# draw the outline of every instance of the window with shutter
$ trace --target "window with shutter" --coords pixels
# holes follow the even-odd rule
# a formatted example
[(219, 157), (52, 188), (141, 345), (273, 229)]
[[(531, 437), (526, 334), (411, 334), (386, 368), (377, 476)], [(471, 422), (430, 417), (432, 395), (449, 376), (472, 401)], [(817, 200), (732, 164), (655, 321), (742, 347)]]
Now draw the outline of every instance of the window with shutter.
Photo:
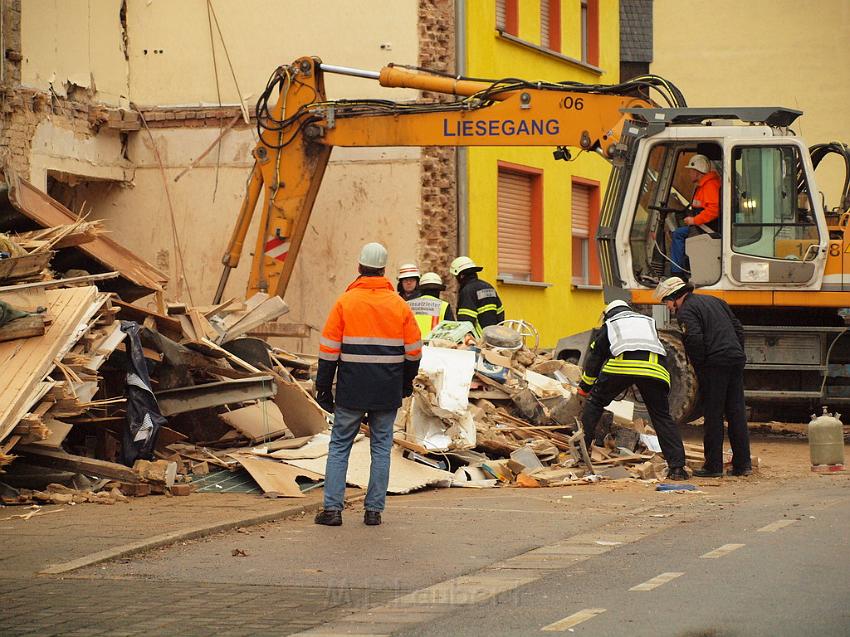
[(581, 61), (595, 66), (599, 66), (599, 0), (582, 0), (581, 3)]
[(572, 281), (575, 286), (600, 285), (600, 279), (595, 237), (596, 228), (598, 224), (599, 206), (600, 199), (598, 182), (577, 177), (572, 179), (571, 204), (572, 268)]
[(495, 6), (496, 20), (496, 29), (513, 35), (518, 35), (518, 0), (496, 0)]
[(561, 0), (540, 0), (541, 46), (552, 51), (560, 52), (561, 45), (560, 28)]
[(498, 168), (497, 200), (498, 266), (499, 278), (527, 281), (542, 281), (542, 170), (500, 162)]

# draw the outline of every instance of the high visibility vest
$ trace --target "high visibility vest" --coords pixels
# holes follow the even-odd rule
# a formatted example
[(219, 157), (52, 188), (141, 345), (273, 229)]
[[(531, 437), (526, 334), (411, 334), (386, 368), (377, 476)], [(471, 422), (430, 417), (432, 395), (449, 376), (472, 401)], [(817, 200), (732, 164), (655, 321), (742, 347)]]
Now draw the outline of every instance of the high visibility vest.
[(621, 312), (606, 321), (611, 354), (615, 357), (625, 352), (645, 351), (666, 356), (666, 352), (658, 337), (654, 319), (644, 315), (633, 312)]
[(449, 306), (448, 302), (442, 300), (430, 295), (424, 295), (417, 298), (408, 300), (407, 302), (413, 312), (423, 338), (426, 338), (436, 325), (445, 319), (446, 311)]

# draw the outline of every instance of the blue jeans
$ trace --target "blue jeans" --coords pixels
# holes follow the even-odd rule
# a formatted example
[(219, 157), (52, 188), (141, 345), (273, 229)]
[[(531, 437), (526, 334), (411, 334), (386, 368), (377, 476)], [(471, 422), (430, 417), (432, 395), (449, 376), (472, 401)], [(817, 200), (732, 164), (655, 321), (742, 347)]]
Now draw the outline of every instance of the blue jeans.
[(326, 468), (323, 505), (325, 510), (342, 511), (344, 504), (344, 496), (350, 452), (364, 415), (369, 413), (370, 445), (370, 476), (365, 503), (365, 510), (383, 512), (389, 479), (390, 453), (393, 442), (393, 425), (396, 417), (397, 409), (368, 412), (348, 409), (337, 405), (334, 412), (334, 423), (332, 429)]
[(685, 271), (688, 266), (687, 258), (685, 254), (685, 242), (689, 234), (690, 226), (682, 226), (677, 228), (672, 232), (671, 241), (671, 259), (673, 262), (671, 269), (671, 276), (680, 276), (687, 273)]

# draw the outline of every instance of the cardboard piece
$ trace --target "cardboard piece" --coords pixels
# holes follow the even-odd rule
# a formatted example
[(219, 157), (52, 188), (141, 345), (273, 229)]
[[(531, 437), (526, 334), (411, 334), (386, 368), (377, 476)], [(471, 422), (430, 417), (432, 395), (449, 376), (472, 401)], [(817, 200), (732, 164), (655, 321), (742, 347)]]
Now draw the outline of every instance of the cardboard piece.
[[(388, 493), (403, 494), (430, 485), (449, 486), (453, 479), (452, 473), (432, 468), (422, 464), (408, 460), (404, 457), (401, 449), (393, 445), (391, 452), (391, 460)], [(347, 477), (347, 483), (364, 489), (368, 486), (370, 462), (369, 440), (362, 440), (353, 444), (349, 463)], [(318, 473), (324, 476), (326, 463), (326, 457), (316, 459), (294, 460), (285, 460), (287, 464)]]
[(283, 436), (288, 430), (280, 411), (273, 401), (265, 400), (251, 405), (220, 414), (219, 417), (242, 434), (252, 442)]
[(310, 436), (326, 431), (328, 427), (326, 413), (304, 389), (295, 382), (287, 382), (276, 378), (277, 390), (274, 400), (289, 429), (295, 437)]
[(295, 480), (300, 475), (312, 480), (319, 480), (324, 476), (308, 470), (300, 469), (279, 462), (263, 459), (249, 454), (237, 453), (229, 456), (234, 459), (249, 473), (265, 493), (274, 493), (281, 497), (306, 497)]

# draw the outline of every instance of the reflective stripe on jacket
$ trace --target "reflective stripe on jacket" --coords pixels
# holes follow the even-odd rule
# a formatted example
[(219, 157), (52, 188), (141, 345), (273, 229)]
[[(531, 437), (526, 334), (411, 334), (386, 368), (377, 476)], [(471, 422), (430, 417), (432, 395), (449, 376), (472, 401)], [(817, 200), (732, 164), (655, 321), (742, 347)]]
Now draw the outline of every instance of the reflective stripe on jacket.
[(358, 277), (337, 300), (328, 317), (320, 339), (319, 362), (316, 384), (317, 389), (330, 389), (335, 373), (337, 377), (335, 402), (343, 407), (360, 410), (388, 410), (398, 408), (401, 404), (403, 388), (411, 383), (417, 374), (421, 355), (421, 336), (415, 318), (406, 302), (395, 292), (390, 282), (385, 277)]
[(461, 321), (471, 321), (475, 327), (479, 336), (482, 329), (490, 325), (496, 325), (504, 320), (504, 307), (500, 298), (492, 285), (474, 275), (465, 280), (459, 292), (457, 318)]
[(653, 378), (665, 382), (669, 387), (670, 381), (670, 375), (664, 364), (665, 357), (650, 351), (626, 351), (616, 356), (612, 356), (608, 335), (608, 330), (604, 328), (600, 330), (598, 334), (591, 344), (582, 373), (580, 387), (587, 392), (595, 383), (600, 373)]
[(424, 294), (418, 298), (408, 300), (407, 302), (414, 314), (423, 339), (425, 339), (435, 326), (444, 320), (455, 320), (448, 302), (442, 300), (429, 294)]

